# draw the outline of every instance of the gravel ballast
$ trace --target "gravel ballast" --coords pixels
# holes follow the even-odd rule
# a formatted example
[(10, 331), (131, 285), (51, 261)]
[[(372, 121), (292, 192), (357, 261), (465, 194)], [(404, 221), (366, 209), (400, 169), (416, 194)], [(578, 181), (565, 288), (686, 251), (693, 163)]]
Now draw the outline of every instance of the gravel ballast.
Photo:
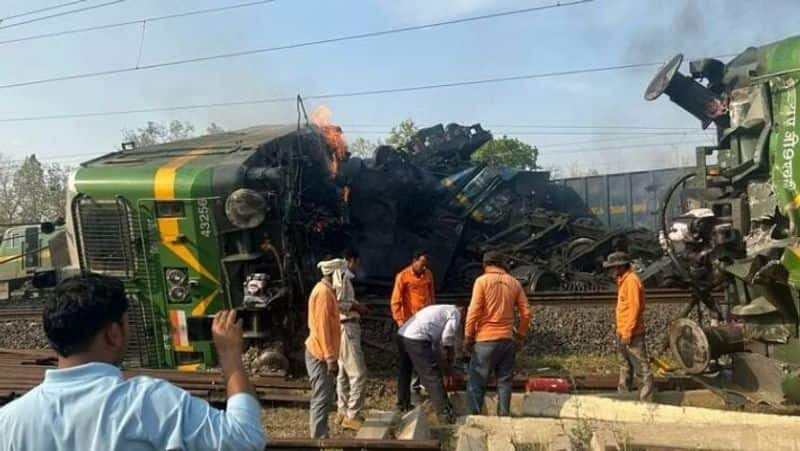
[[(533, 306), (533, 316), (526, 353), (546, 355), (579, 355), (583, 354), (608, 355), (615, 353), (614, 312), (613, 306), (576, 307), (572, 306)], [(372, 370), (380, 372), (392, 370), (396, 363), (394, 337), (397, 329), (387, 316), (375, 316), (362, 320), (363, 345), (368, 367)], [(15, 348), (48, 348), (40, 321), (16, 320), (0, 322), (0, 347)], [(660, 354), (666, 341), (666, 333), (669, 323), (681, 310), (683, 304), (654, 304), (646, 308), (645, 315), (648, 348), (652, 354)]]

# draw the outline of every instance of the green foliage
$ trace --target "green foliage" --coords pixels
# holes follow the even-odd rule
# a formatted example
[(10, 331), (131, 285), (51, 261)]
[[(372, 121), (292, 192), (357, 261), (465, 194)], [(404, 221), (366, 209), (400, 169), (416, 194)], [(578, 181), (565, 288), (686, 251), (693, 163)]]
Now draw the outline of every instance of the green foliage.
[(416, 134), (419, 129), (412, 119), (409, 118), (404, 120), (397, 126), (393, 127), (386, 141), (387, 144), (396, 147), (398, 147), (408, 142), (414, 134)]
[(133, 130), (123, 129), (123, 140), (126, 142), (133, 142), (136, 147), (144, 147), (189, 138), (194, 136), (195, 127), (191, 123), (174, 120), (166, 125), (152, 121), (148, 121), (146, 126)]
[(35, 223), (44, 220), (52, 220), (64, 216), (67, 182), (69, 169), (57, 164), (41, 163), (35, 155), (30, 155), (21, 162), (13, 161), (0, 156), (0, 222), (9, 223)]
[(538, 149), (515, 138), (510, 138), (504, 135), (500, 138), (494, 139), (485, 144), (473, 154), (472, 159), (476, 161), (489, 164), (506, 166), (518, 169), (534, 170), (539, 168), (536, 164), (538, 155)]

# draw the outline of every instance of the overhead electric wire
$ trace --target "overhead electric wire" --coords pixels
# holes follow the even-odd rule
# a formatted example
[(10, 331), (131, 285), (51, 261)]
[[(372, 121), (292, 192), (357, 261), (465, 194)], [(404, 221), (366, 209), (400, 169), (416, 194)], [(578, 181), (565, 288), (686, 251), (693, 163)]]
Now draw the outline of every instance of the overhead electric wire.
[[(558, 125), (536, 124), (509, 124), (487, 123), (489, 124), (481, 124), (486, 127), (509, 128), (562, 129), (623, 129), (628, 130), (632, 129), (643, 130), (676, 130), (695, 131), (699, 128), (685, 127), (660, 127), (650, 126), (622, 125), (618, 126), (614, 125)], [(344, 123), (339, 125), (345, 127), (366, 127), (364, 128), (378, 127), (385, 128), (395, 126), (390, 124), (350, 124)]]
[(186, 17), (197, 15), (206, 14), (272, 3), (277, 0), (260, 0), (220, 7), (210, 8), (166, 15), (143, 18), (121, 22), (93, 26), (53, 32), (34, 35), (4, 40), (0, 40), (0, 45), (41, 39), (88, 32), (121, 27), (135, 25), (147, 22), (154, 22)]
[[(512, 76), (450, 82), (391, 88), (310, 95), (302, 96), (306, 100), (317, 100), (378, 95), (467, 86), (522, 80), (556, 77), (577, 74), (593, 73), (631, 68), (655, 66), (662, 63), (640, 63), (632, 64), (540, 73)], [(42, 120), (119, 115), (128, 114), (186, 110), (275, 103), (296, 102), (296, 96), (270, 98), (225, 102), (183, 105), (99, 112), (71, 113), (51, 115), (33, 116), (10, 118), (0, 118), (0, 122), (18, 122)], [(7, 88), (21, 85), (0, 85), (0, 88)]]
[[(547, 150), (554, 148), (587, 145), (593, 145), (598, 143), (602, 143), (622, 141), (638, 140), (653, 139), (649, 137), (633, 136), (623, 136), (621, 137), (617, 137), (597, 139), (590, 140), (572, 141), (563, 142), (563, 141), (551, 143), (537, 143), (537, 148)], [(661, 138), (657, 134), (654, 138)], [(646, 143), (643, 140), (642, 143)]]
[(569, 150), (553, 152), (542, 152), (540, 149), (540, 153), (549, 156), (557, 156), (571, 154), (577, 154), (595, 152), (600, 152), (620, 150), (634, 149), (656, 147), (676, 146), (688, 144), (714, 144), (708, 140), (695, 140), (687, 141), (680, 141), (661, 143), (653, 143), (616, 146), (601, 147), (593, 148)]
[(22, 17), (52, 10), (85, 2), (89, 0), (75, 0), (70, 2), (59, 4), (37, 9), (11, 15), (0, 18), (0, 23), (7, 20)]
[[(595, 152), (603, 152), (617, 150), (622, 150), (655, 147), (677, 146), (688, 144), (714, 144), (706, 140), (691, 140), (689, 141), (683, 141), (661, 142), (640, 144), (616, 146), (570, 150), (554, 152), (549, 152), (545, 149), (539, 148), (540, 157), (542, 155), (549, 157), (560, 155), (577, 154)], [(51, 161), (58, 161), (71, 160), (82, 157), (95, 157), (111, 153), (114, 151), (107, 152), (93, 152), (76, 154), (58, 155), (42, 155), (41, 158)]]
[(118, 4), (127, 0), (113, 0), (103, 3), (70, 10), (46, 16), (39, 17), (20, 22), (16, 22), (8, 25), (0, 26), (0, 30), (7, 29), (54, 18), (101, 8)]
[[(489, 130), (496, 135), (513, 135), (528, 136), (633, 136), (637, 137), (660, 136), (686, 136), (690, 134), (700, 135), (705, 133), (701, 130), (690, 132), (626, 132), (622, 131), (616, 132), (587, 132), (565, 131), (523, 131), (501, 130)], [(344, 133), (380, 135), (392, 133), (386, 130), (379, 131), (375, 130), (354, 130), (345, 128)]]
[[(270, 47), (218, 54), (151, 64), (99, 71), (10, 83), (0, 85), (0, 89), (5, 89), (79, 79), (98, 77), (131, 72), (223, 59), (245, 56), (339, 42), (362, 39), (433, 28), (528, 13), (562, 7), (573, 6), (592, 2), (594, 0), (576, 0), (568, 2), (561, 2), (533, 7), (437, 22), (364, 33)], [(117, 3), (126, 0), (116, 0), (111, 3)]]

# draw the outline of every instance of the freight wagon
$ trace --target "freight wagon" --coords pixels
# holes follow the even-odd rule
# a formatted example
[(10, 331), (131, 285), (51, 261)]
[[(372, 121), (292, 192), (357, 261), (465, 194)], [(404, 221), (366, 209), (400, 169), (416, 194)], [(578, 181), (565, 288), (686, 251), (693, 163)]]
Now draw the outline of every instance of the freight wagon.
[[(653, 231), (660, 230), (659, 217), (665, 192), (673, 182), (685, 174), (695, 172), (695, 167), (677, 167), (665, 169), (559, 179), (553, 182), (568, 188), (565, 193), (559, 190), (555, 194), (554, 204), (558, 206), (558, 210), (580, 217), (588, 216), (594, 218), (601, 224), (610, 228), (643, 228)], [(679, 188), (671, 200), (668, 211), (673, 216), (680, 214), (683, 197), (683, 189)]]

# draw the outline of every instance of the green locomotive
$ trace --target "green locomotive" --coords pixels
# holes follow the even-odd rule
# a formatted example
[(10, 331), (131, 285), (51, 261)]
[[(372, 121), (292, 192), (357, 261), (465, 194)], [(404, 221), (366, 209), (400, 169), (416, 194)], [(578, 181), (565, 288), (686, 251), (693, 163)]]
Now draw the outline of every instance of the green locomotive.
[[(677, 219), (671, 227), (664, 217), (665, 248), (682, 276), (695, 291), (695, 305), (704, 304), (711, 317), (710, 324), (698, 323), (685, 318), (675, 322), (670, 331), (670, 342), (675, 359), (690, 373), (697, 374), (711, 384), (743, 395), (753, 401), (779, 404), (787, 400), (800, 403), (800, 227), (800, 123), (797, 118), (800, 89), (800, 35), (760, 47), (749, 48), (726, 64), (714, 59), (702, 59), (690, 63), (691, 78), (678, 72), (683, 56), (678, 55), (658, 72), (645, 93), (645, 99), (652, 100), (664, 93), (699, 120), (704, 128), (713, 123), (717, 130), (717, 145), (697, 148), (697, 172), (681, 179), (693, 179), (695, 195), (702, 206)], [(725, 289), (728, 306), (714, 304), (708, 295), (713, 289)]]
[[(62, 231), (63, 227), (48, 223), (43, 224), (19, 224), (8, 227), (3, 233), (0, 243), (0, 301), (7, 300), (30, 288), (29, 283), (37, 273), (53, 271), (53, 265), (49, 247), (50, 241)], [(21, 297), (26, 297), (24, 292)]]
[(289, 350), (297, 348), (304, 314), (303, 296), (318, 277), (314, 264), (325, 247), (329, 226), (337, 223), (343, 188), (335, 183), (337, 163), (341, 157), (335, 141), (326, 141), (327, 127), (299, 126), (264, 126), (148, 147), (124, 149), (81, 164), (69, 180), (66, 219), (67, 248), (70, 266), (62, 269), (62, 277), (78, 271), (90, 271), (122, 278), (131, 304), (132, 341), (126, 361), (128, 365), (198, 370), (216, 364), (215, 350), (210, 339), (210, 315), (223, 308), (237, 308), (244, 321), (246, 341), (259, 352), (253, 360), (261, 373), (285, 373), (289, 367)]

